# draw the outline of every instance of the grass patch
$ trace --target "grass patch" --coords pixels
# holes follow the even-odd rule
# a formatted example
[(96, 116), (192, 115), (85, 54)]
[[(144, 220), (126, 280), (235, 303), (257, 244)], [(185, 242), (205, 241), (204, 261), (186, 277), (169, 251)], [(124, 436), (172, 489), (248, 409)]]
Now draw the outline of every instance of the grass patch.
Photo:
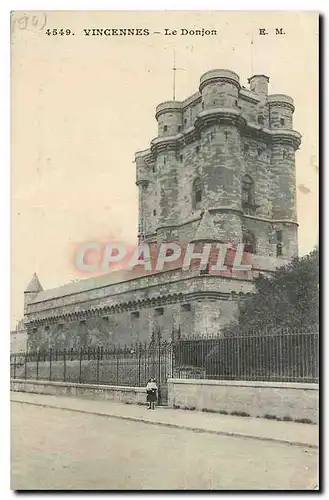
[(288, 416), (284, 416), (282, 419), (282, 421), (293, 421), (293, 419), (292, 418)]
[(277, 420), (278, 418), (274, 415), (267, 414), (263, 416), (263, 418), (271, 420)]
[(315, 423), (310, 420), (311, 419), (306, 418), (302, 418), (300, 419), (295, 419), (294, 421), (297, 423), (311, 424)]
[(247, 413), (242, 411), (243, 412), (238, 411), (234, 411), (230, 413), (230, 415), (235, 416), (246, 417), (250, 417), (250, 414)]

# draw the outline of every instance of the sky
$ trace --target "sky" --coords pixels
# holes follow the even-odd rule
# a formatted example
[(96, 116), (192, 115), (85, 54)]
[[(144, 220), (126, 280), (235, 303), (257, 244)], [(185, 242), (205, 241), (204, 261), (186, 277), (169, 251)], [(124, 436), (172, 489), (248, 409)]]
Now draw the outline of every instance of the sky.
[[(230, 69), (239, 74), (241, 84), (247, 86), (247, 78), (260, 72), (270, 77), (269, 94), (280, 93), (291, 95), (295, 100), (294, 129), (302, 133), (302, 145), (296, 156), (297, 203), (299, 228), (299, 252), (301, 256), (312, 250), (318, 240), (318, 40), (317, 14), (307, 12), (123, 12), (48, 12), (12, 13), (11, 55), (11, 328), (23, 315), (23, 292), (35, 271), (46, 290), (79, 278), (73, 263), (75, 248), (85, 242), (104, 242), (116, 239), (132, 245), (136, 242), (138, 204), (134, 158), (135, 151), (146, 149), (157, 134), (155, 108), (160, 102), (172, 99), (173, 71), (173, 49), (176, 54), (177, 75), (176, 80), (176, 100), (183, 100), (198, 90), (200, 76), (209, 69), (221, 68)], [(148, 36), (130, 36), (86, 37), (82, 30), (93, 28), (147, 28), (152, 33)], [(163, 35), (165, 29), (217, 29), (217, 36)], [(52, 30), (71, 30), (69, 35), (47, 35), (47, 29)], [(283, 29), (285, 35), (275, 35), (275, 28)], [(259, 36), (260, 28), (265, 28), (269, 35)]]

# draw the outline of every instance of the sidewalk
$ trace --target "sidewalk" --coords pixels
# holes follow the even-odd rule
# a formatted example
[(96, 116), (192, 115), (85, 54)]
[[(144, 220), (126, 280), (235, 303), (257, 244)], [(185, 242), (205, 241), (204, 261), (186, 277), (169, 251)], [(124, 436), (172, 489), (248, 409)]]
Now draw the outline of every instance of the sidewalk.
[(143, 406), (131, 405), (108, 401), (100, 401), (82, 398), (61, 397), (18, 392), (11, 392), (11, 401), (72, 411), (94, 414), (106, 417), (123, 419), (151, 424), (185, 429), (196, 432), (203, 432), (223, 435), (262, 440), (314, 448), (318, 447), (318, 425), (284, 422), (255, 418), (230, 416), (194, 411), (182, 410), (159, 407), (153, 411), (149, 411)]

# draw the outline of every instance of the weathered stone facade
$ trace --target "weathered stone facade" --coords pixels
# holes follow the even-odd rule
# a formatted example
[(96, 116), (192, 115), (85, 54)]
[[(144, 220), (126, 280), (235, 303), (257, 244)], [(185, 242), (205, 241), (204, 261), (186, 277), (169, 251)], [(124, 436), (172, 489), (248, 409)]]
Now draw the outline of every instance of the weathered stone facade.
[(20, 320), (17, 325), (15, 329), (10, 332), (10, 350), (11, 354), (16, 354), (21, 353), (26, 351), (27, 345), (27, 334), (26, 329), (25, 329), (23, 320)]
[(172, 269), (132, 278), (129, 272), (116, 272), (44, 292), (38, 280), (35, 276), (25, 293), (25, 319), (31, 348), (38, 346), (74, 347), (85, 345), (148, 341), (154, 331), (160, 329), (164, 338), (169, 337), (173, 329), (180, 329), (182, 334), (219, 334), (222, 326), (237, 319), (240, 294), (253, 293), (252, 277), (259, 272), (269, 273), (298, 253), (296, 206), (295, 151), (300, 147), (301, 135), (292, 128), (294, 105), (292, 98), (284, 95), (268, 95), (268, 76), (256, 75), (249, 79), (250, 89), (241, 86), (238, 75), (228, 70), (210, 70), (201, 77), (199, 91), (184, 101), (168, 101), (157, 106), (158, 137), (152, 141), (149, 149), (136, 153), (136, 183), (139, 189), (139, 239), (158, 247), (161, 242), (171, 240), (183, 242), (199, 241), (195, 236), (203, 220), (207, 219), (210, 241), (245, 243), (247, 252), (253, 253), (252, 270), (239, 276), (217, 276), (200, 274), (200, 269), (195, 267), (188, 270)]

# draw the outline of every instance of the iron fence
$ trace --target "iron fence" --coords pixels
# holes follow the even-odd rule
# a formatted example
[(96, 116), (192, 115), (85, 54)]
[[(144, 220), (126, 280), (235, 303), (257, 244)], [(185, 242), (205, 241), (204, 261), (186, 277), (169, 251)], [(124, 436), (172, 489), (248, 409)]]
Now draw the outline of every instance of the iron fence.
[(175, 367), (175, 376), (179, 378), (197, 378), (237, 380), (276, 381), (318, 382), (319, 354), (319, 332), (299, 332), (283, 331), (272, 334), (260, 335), (251, 331), (250, 335), (219, 338), (210, 337), (200, 338), (181, 338), (175, 345), (174, 351)]
[(22, 354), (11, 354), (11, 378), (16, 378), (83, 383), (107, 384), (111, 385), (141, 387), (145, 386), (150, 377), (155, 377), (161, 385), (172, 373), (172, 352), (170, 344), (166, 342), (154, 342), (150, 344), (136, 344), (129, 346), (106, 348), (100, 347), (73, 349), (56, 349), (32, 351)]
[(98, 347), (63, 350), (53, 349), (11, 355), (10, 365), (12, 378), (104, 384), (124, 386), (144, 387), (150, 377), (156, 377), (159, 386), (165, 386), (169, 377), (238, 380), (317, 382), (319, 362), (319, 332), (296, 332), (283, 331), (259, 336), (251, 331), (251, 335), (228, 337), (206, 337), (184, 338), (177, 334), (168, 342), (162, 341), (160, 335), (150, 343), (138, 344), (127, 346)]

